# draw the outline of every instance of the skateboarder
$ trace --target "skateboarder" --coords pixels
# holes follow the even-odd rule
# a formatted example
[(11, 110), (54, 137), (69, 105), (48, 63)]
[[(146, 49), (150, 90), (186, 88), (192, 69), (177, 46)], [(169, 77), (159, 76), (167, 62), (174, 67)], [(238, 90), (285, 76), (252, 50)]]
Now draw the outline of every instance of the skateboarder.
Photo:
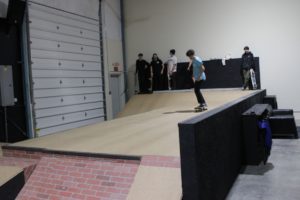
[(243, 80), (243, 90), (246, 90), (250, 85), (249, 86), (250, 80), (250, 69), (255, 70), (255, 66), (254, 57), (248, 46), (246, 46), (245, 48), (244, 46), (244, 51), (245, 51), (243, 55), (242, 56), (242, 61), (241, 68)]
[(203, 67), (203, 62), (200, 57), (195, 56), (195, 51), (191, 49), (187, 51), (186, 56), (189, 57), (190, 61), (191, 61), (191, 65), (193, 68), (193, 74), (192, 78), (195, 84), (194, 91), (197, 98), (197, 100), (199, 104), (200, 105), (195, 108), (196, 111), (202, 111), (207, 109), (207, 105), (203, 96), (200, 90), (203, 82), (206, 78), (204, 70), (205, 70), (204, 65)]
[(142, 94), (149, 93), (149, 78), (151, 78), (147, 76), (149, 76), (149, 72), (148, 72), (150, 67), (149, 63), (143, 59), (143, 54), (141, 53), (139, 54), (138, 55), (138, 60), (136, 62), (136, 74), (138, 75), (139, 89), (140, 92), (138, 93)]

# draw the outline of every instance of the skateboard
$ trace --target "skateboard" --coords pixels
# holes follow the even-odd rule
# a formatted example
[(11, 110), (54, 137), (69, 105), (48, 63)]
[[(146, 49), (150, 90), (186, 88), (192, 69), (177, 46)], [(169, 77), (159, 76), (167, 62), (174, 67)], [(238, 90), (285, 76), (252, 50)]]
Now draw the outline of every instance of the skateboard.
[(205, 107), (200, 107), (198, 108), (194, 108), (195, 112), (202, 112), (207, 110), (207, 108)]
[(250, 77), (252, 85), (254, 90), (257, 89), (257, 85), (255, 73), (253, 69), (250, 69)]

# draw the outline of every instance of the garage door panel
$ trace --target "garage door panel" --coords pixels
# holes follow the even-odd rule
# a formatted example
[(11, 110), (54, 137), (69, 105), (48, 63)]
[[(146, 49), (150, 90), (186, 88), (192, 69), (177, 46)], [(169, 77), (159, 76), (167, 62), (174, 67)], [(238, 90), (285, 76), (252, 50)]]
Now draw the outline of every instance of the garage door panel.
[(37, 128), (40, 129), (61, 125), (73, 122), (85, 120), (95, 118), (103, 117), (104, 114), (102, 109), (93, 109), (95, 110), (90, 110), (82, 112), (78, 112), (69, 114), (60, 115), (51, 117), (39, 118), (37, 120)]
[(103, 94), (99, 93), (101, 94), (92, 94), (84, 95), (64, 96), (58, 97), (40, 98), (36, 98), (35, 101), (35, 109), (48, 108), (52, 108), (61, 106), (65, 106), (72, 105), (88, 103), (95, 102), (104, 101)]
[(32, 28), (30, 33), (31, 35), (31, 39), (35, 38), (49, 40), (55, 41), (59, 41), (69, 43), (83, 45), (91, 46), (96, 47), (100, 47), (100, 43), (101, 42), (90, 39), (80, 37), (65, 35), (57, 33), (49, 32), (33, 28)]
[(74, 70), (93, 71), (100, 71), (101, 69), (100, 63), (98, 62), (87, 62), (73, 61), (49, 59), (44, 59), (32, 58), (32, 69), (45, 69), (64, 70)]
[(40, 136), (86, 125), (101, 122), (105, 120), (105, 106), (103, 81), (103, 71), (101, 63), (101, 57), (102, 56), (100, 45), (99, 21), (46, 6), (29, 1), (29, 23), (31, 64), (31, 68), (33, 95), (34, 106), (33, 106), (36, 125), (36, 133)]
[(99, 93), (103, 93), (103, 89), (100, 87), (81, 87), (79, 88), (67, 88), (49, 89), (44, 89), (36, 90), (34, 93), (35, 98), (52, 97), (68, 95), (73, 95), (86, 94)]
[(100, 78), (66, 78), (68, 79), (64, 78), (35, 78), (33, 79), (34, 85), (34, 89), (46, 89), (61, 88), (65, 88), (84, 87), (93, 87), (97, 86), (101, 87), (102, 85), (102, 79)]
[[(95, 19), (92, 19), (87, 17), (83, 17), (79, 15), (74, 14), (67, 12), (65, 12), (61, 10), (56, 8), (52, 8), (48, 6), (45, 6), (41, 4), (37, 4), (33, 2), (35, 1), (31, 1), (28, 4), (30, 11), (34, 10), (38, 10), (44, 12), (42, 13), (47, 13), (55, 15), (58, 15), (66, 18), (73, 19), (77, 21), (84, 22), (90, 24), (97, 25), (99, 24), (99, 20)], [(40, 0), (38, 0), (38, 3), (40, 3)]]
[(86, 120), (75, 122), (58, 126), (56, 126), (48, 128), (41, 129), (37, 129), (37, 135), (40, 136), (44, 136), (49, 134), (58, 132), (70, 129), (72, 129), (76, 128), (93, 124), (98, 123), (105, 121), (105, 119), (104, 117), (101, 117), (97, 118)]
[(71, 113), (83, 111), (95, 109), (102, 109), (104, 114), (103, 102), (94, 102), (96, 103), (91, 103), (74, 105), (61, 107), (46, 109), (38, 109), (35, 114), (36, 116), (36, 118), (48, 117), (58, 115), (62, 115), (67, 113)]
[(30, 17), (30, 28), (35, 28), (39, 30), (42, 30), (56, 33), (74, 36), (81, 38), (85, 38), (90, 39), (97, 41), (99, 41), (99, 33), (83, 29), (77, 28), (78, 27), (73, 27), (66, 25), (58, 23), (56, 23), (40, 19), (34, 18), (35, 17)]
[(31, 52), (32, 57), (35, 58), (43, 58), (59, 60), (68, 60), (75, 61), (100, 62), (100, 56), (96, 56), (90, 55), (81, 54), (77, 53), (78, 54), (72, 53), (58, 52), (54, 51), (38, 50), (32, 49)]
[(97, 78), (102, 76), (102, 73), (99, 71), (75, 71), (57, 70), (33, 70), (32, 75), (35, 78), (45, 78), (49, 77), (58, 78)]
[(61, 52), (77, 53), (93, 55), (98, 56), (100, 55), (100, 48), (87, 46), (83, 45), (73, 44), (57, 41), (53, 41), (41, 39), (32, 38), (31, 41), (31, 48), (39, 50), (39, 49), (44, 50), (56, 51)]
[(74, 19), (71, 17), (65, 16), (61, 16), (61, 12), (58, 12), (52, 9), (48, 11), (39, 10), (38, 8), (31, 7), (30, 12), (30, 17), (38, 18), (41, 19), (53, 22), (60, 22), (61, 24), (65, 24), (74, 27), (76, 27), (89, 30), (96, 32), (100, 31), (99, 30), (99, 26), (98, 26), (95, 24), (88, 23), (83, 21)]

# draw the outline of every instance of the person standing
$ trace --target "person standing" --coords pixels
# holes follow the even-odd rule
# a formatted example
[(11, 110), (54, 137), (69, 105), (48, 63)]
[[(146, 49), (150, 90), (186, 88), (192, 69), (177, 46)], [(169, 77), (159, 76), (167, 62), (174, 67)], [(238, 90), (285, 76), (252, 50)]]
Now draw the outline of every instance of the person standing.
[(164, 67), (163, 63), (156, 53), (154, 53), (152, 58), (152, 62), (150, 64), (152, 71), (153, 76), (152, 79), (152, 90), (154, 91), (161, 90), (163, 89), (162, 82), (162, 81), (164, 70), (165, 67)]
[(243, 90), (245, 90), (250, 87), (250, 69), (255, 70), (255, 65), (254, 56), (252, 52), (251, 52), (249, 47), (247, 46), (245, 47), (244, 48), (244, 54), (242, 56), (242, 62), (241, 67), (243, 82)]
[(146, 83), (145, 87), (146, 87), (145, 93), (152, 93), (152, 86), (153, 88), (152, 84), (153, 72), (150, 64), (147, 62), (148, 65), (146, 66), (145, 71), (145, 85)]
[(207, 105), (205, 100), (200, 90), (201, 88), (202, 83), (206, 80), (205, 72), (205, 68), (204, 68), (202, 59), (199, 57), (195, 56), (195, 51), (191, 49), (186, 52), (186, 56), (190, 59), (190, 62), (191, 66), (190, 65), (188, 71), (192, 65), (193, 69), (193, 74), (192, 78), (194, 82), (194, 90), (197, 100), (199, 104), (195, 109), (200, 109), (205, 110), (207, 109)]
[(147, 73), (148, 68), (150, 68), (150, 66), (148, 62), (143, 59), (143, 54), (141, 53), (139, 54), (138, 55), (138, 60), (136, 62), (136, 75), (138, 75), (139, 88), (140, 92), (139, 92), (140, 94), (149, 93), (149, 89), (148, 91), (149, 85), (148, 83), (149, 79), (149, 73)]
[(169, 90), (174, 89), (176, 89), (176, 81), (177, 65), (177, 57), (175, 56), (176, 52), (176, 50), (175, 49), (171, 49), (170, 52), (170, 56), (167, 61), (168, 71), (169, 88)]

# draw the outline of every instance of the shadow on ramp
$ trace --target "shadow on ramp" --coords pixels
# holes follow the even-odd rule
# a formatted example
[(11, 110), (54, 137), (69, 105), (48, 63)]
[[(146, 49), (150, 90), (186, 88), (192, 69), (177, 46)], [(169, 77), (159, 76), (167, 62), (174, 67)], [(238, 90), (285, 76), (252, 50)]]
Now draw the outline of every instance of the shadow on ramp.
[(167, 112), (163, 113), (164, 114), (169, 114), (182, 113), (195, 113), (195, 111), (193, 110), (183, 110), (179, 111)]

